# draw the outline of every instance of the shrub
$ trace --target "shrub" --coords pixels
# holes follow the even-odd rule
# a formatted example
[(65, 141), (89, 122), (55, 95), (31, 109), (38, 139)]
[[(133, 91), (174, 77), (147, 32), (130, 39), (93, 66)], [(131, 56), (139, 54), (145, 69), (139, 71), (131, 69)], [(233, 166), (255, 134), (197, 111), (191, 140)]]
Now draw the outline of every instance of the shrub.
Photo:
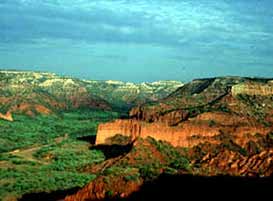
[(144, 178), (146, 180), (150, 180), (156, 178), (160, 173), (159, 169), (155, 168), (150, 164), (145, 164), (147, 165), (144, 165), (139, 168), (139, 172), (142, 178)]
[(168, 167), (163, 171), (167, 174), (173, 175), (177, 173), (177, 170), (173, 168), (169, 167)]
[(127, 175), (124, 177), (126, 181), (137, 181), (139, 179), (140, 175), (139, 173), (135, 173), (137, 174)]
[(176, 159), (172, 162), (171, 161), (170, 167), (175, 169), (188, 170), (190, 169), (190, 164), (188, 160), (189, 159), (183, 158), (185, 157), (181, 157)]

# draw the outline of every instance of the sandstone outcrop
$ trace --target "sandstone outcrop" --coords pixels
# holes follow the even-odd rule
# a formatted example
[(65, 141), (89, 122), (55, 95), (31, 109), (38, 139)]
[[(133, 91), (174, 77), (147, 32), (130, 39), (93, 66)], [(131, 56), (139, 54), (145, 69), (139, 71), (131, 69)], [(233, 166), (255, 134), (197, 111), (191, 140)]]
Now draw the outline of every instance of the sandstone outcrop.
[(251, 121), (242, 117), (234, 117), (219, 113), (205, 113), (207, 114), (202, 114), (193, 119), (190, 119), (175, 126), (170, 126), (165, 123), (160, 122), (150, 123), (143, 121), (129, 119), (131, 120), (117, 120), (113, 122), (101, 124), (99, 125), (97, 135), (96, 144), (101, 144), (105, 143), (107, 139), (118, 134), (129, 136), (133, 140), (139, 137), (145, 138), (150, 136), (158, 140), (161, 140), (169, 142), (174, 146), (191, 147), (205, 141), (208, 141), (212, 143), (217, 143), (214, 137), (221, 134), (222, 132), (232, 134), (235, 136), (237, 142), (242, 145), (246, 144), (248, 140), (245, 136), (246, 133), (253, 135), (257, 133), (265, 135), (273, 129), (270, 127), (266, 127), (254, 121)]
[(144, 138), (148, 137), (152, 137), (158, 140), (161, 140), (169, 142), (174, 146), (182, 146), (186, 147), (191, 146), (198, 144), (198, 139), (191, 138), (194, 136), (207, 137), (207, 136), (211, 137), (219, 134), (219, 130), (214, 128), (208, 129), (206, 125), (200, 125), (197, 127), (193, 122), (188, 122), (183, 125), (175, 127), (171, 127), (163, 123), (148, 123), (143, 121), (129, 120), (118, 120), (111, 123), (100, 124), (98, 130), (97, 135), (96, 144), (102, 144), (106, 142), (107, 138), (112, 137), (118, 134), (131, 137), (132, 141), (138, 137)]

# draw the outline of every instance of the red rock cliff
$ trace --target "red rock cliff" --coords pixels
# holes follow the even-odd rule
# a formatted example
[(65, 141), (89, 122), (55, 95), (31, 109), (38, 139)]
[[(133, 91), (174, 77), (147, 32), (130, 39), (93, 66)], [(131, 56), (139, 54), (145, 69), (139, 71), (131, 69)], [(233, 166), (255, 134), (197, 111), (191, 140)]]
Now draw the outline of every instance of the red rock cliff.
[[(101, 124), (99, 125), (97, 135), (96, 144), (101, 144), (106, 143), (107, 138), (113, 137), (117, 134), (128, 136), (132, 138), (132, 140), (138, 137), (145, 138), (149, 136), (154, 138), (158, 140), (163, 140), (169, 142), (174, 146), (178, 146), (189, 147), (199, 144), (200, 142), (209, 141), (213, 143), (217, 141), (213, 137), (220, 134), (222, 132), (233, 134), (235, 134), (237, 139), (237, 143), (244, 144), (247, 142), (244, 139), (245, 134), (248, 133), (254, 135), (257, 133), (266, 134), (271, 131), (272, 131), (272, 127), (266, 127), (254, 121), (252, 121), (242, 117), (235, 117), (229, 116), (223, 113), (204, 113), (193, 119), (190, 119), (175, 126), (170, 126), (163, 122), (158, 122), (150, 123), (143, 121), (135, 120), (131, 119), (127, 120), (117, 120), (113, 122)], [(213, 125), (209, 123), (214, 118)]]

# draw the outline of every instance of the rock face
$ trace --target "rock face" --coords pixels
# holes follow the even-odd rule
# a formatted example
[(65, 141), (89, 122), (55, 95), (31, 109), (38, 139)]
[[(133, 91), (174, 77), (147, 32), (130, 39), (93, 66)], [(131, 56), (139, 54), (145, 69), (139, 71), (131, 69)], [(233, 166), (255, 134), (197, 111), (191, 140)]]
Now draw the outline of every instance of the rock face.
[(169, 142), (174, 146), (181, 146), (186, 147), (195, 145), (199, 141), (191, 138), (191, 137), (197, 135), (197, 134), (201, 137), (211, 137), (219, 134), (219, 130), (214, 128), (208, 129), (206, 125), (199, 125), (198, 127), (192, 122), (188, 122), (178, 127), (170, 127), (162, 123), (148, 123), (143, 121), (141, 122), (134, 120), (118, 120), (112, 123), (101, 124), (98, 129), (96, 144), (102, 144), (106, 142), (107, 138), (114, 136), (117, 134), (128, 136), (132, 138), (132, 141), (138, 137), (145, 138), (150, 136), (158, 140), (161, 140)]
[[(236, 137), (239, 144), (245, 144), (246, 142), (244, 139), (244, 134), (249, 133), (252, 135), (259, 133), (264, 135), (271, 131), (272, 131), (272, 127), (268, 128), (259, 124), (254, 122), (247, 124), (238, 124), (236, 118), (232, 118), (227, 121), (223, 121), (225, 125), (215, 122), (215, 125), (210, 125), (210, 123), (206, 120), (205, 115), (200, 115), (195, 119), (189, 120), (182, 123), (176, 126), (169, 126), (164, 123), (148, 123), (144, 121), (130, 120), (117, 120), (113, 122), (101, 124), (99, 125), (96, 140), (96, 144), (102, 144), (106, 142), (108, 138), (112, 137), (118, 134), (131, 137), (132, 141), (138, 137), (145, 138), (150, 136), (158, 140), (166, 141), (172, 144), (173, 146), (190, 147), (194, 146), (202, 142), (207, 141), (213, 143), (217, 143), (217, 139), (216, 141), (214, 137), (220, 135), (222, 132), (227, 133), (236, 134)], [(216, 114), (214, 118), (220, 116)], [(215, 114), (208, 114), (213, 116)]]
[[(188, 119), (189, 117), (189, 112), (181, 110), (170, 111), (165, 113), (165, 114), (158, 112), (157, 112), (156, 108), (154, 111), (151, 107), (149, 111), (147, 111), (140, 106), (134, 108), (130, 111), (129, 116), (133, 119), (148, 122), (159, 122), (170, 126), (174, 126), (178, 124), (182, 121), (184, 121)], [(165, 105), (161, 105), (161, 109), (163, 109)]]
[(212, 79), (196, 80), (179, 89), (168, 97), (156, 103), (141, 106), (133, 108), (130, 112), (130, 118), (126, 120), (118, 120), (108, 123), (100, 124), (98, 128), (96, 144), (102, 144), (106, 142), (107, 138), (112, 137), (117, 134), (128, 136), (133, 140), (137, 137), (144, 138), (150, 136), (158, 140), (165, 140), (175, 146), (191, 147), (203, 142), (208, 141), (212, 143), (217, 143), (215, 136), (225, 133), (235, 136), (237, 144), (243, 145), (248, 142), (249, 135), (253, 136), (258, 133), (265, 135), (273, 130), (272, 114), (273, 110), (272, 95), (272, 85), (268, 83), (268, 80), (259, 80), (247, 78), (227, 77), (229, 78), (216, 78)]

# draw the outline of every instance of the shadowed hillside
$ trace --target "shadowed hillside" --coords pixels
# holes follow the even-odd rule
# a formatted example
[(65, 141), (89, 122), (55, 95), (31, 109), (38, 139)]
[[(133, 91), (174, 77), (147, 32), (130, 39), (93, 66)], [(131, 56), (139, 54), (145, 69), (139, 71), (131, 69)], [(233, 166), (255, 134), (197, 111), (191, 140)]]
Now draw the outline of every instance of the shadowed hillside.
[[(102, 200), (115, 201), (134, 201), (165, 200), (163, 201), (172, 200), (185, 199), (218, 200), (222, 197), (232, 200), (236, 197), (236, 199), (268, 199), (271, 195), (271, 188), (273, 184), (273, 178), (255, 178), (233, 177), (226, 176), (206, 177), (187, 175), (171, 175), (163, 174), (153, 181), (143, 184), (138, 191), (133, 193), (128, 198), (117, 198), (109, 196), (109, 197)], [(53, 201), (62, 200), (67, 193), (69, 192), (66, 191), (62, 192), (56, 192), (49, 194), (44, 193), (30, 194), (24, 196), (20, 201), (34, 201), (38, 200), (43, 201)], [(86, 199), (81, 201), (87, 201)]]
[(128, 198), (123, 200), (133, 201), (142, 200), (140, 201), (159, 200), (174, 200), (186, 198), (191, 199), (212, 200), (217, 200), (221, 199), (220, 197), (227, 199), (233, 200), (234, 198), (239, 199), (252, 199), (250, 198), (264, 199), (272, 196), (271, 195), (270, 190), (273, 183), (273, 178), (254, 178), (234, 177), (224, 176), (210, 177), (206, 177), (186, 175), (162, 175), (154, 181), (146, 183), (141, 187), (139, 191), (134, 193)]

